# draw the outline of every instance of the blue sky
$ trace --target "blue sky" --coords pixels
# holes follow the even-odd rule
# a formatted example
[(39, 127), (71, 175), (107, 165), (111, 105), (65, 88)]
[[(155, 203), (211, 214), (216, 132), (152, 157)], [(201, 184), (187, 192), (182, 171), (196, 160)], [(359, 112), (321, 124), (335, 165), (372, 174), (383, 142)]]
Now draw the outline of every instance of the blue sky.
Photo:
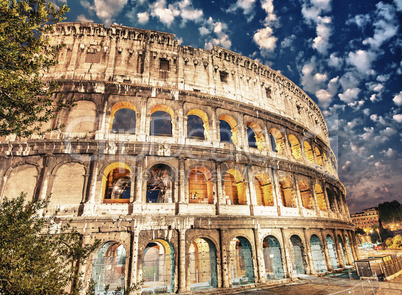
[(340, 180), (346, 185), (349, 208), (352, 213), (385, 201), (399, 200), (402, 204), (402, 161), (401, 157), (402, 89), (402, 41), (401, 34), (402, 0), (377, 1), (365, 0), (232, 0), (142, 0), (138, 1), (124, 0), (57, 0), (58, 4), (67, 3), (71, 10), (67, 15), (67, 21), (91, 21), (108, 25), (115, 23), (122, 25), (174, 33), (181, 44), (201, 48), (211, 49), (216, 44), (257, 60), (282, 73), (298, 85), (318, 103), (327, 121), (330, 132), (332, 149), (337, 154)]

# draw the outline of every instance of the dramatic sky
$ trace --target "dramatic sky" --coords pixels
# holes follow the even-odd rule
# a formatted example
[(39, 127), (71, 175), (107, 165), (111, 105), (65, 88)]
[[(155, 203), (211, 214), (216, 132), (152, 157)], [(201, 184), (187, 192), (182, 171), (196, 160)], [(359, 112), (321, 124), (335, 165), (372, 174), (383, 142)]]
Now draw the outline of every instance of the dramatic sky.
[(398, 200), (402, 203), (402, 161), (401, 157), (402, 111), (402, 41), (401, 34), (402, 0), (373, 1), (368, 0), (213, 0), (54, 0), (58, 3), (67, 3), (71, 10), (67, 15), (67, 21), (89, 21), (109, 25), (114, 23), (122, 25), (174, 33), (181, 44), (210, 50), (216, 44), (259, 61), (282, 73), (298, 85), (318, 103), (327, 121), (331, 138), (331, 145), (338, 159), (339, 177), (346, 187), (349, 210), (353, 213), (385, 201)]

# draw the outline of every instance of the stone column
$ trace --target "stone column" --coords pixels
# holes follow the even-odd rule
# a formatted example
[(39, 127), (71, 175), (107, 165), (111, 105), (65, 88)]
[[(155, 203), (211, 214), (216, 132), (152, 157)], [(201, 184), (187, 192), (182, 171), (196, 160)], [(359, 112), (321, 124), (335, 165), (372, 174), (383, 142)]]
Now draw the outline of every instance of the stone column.
[(146, 190), (144, 194), (143, 188), (143, 184), (148, 180), (143, 178), (144, 174), (144, 158), (142, 158), (136, 160), (136, 167), (135, 188), (135, 196), (134, 194), (135, 199), (134, 201), (135, 203), (139, 203), (143, 202), (144, 196), (143, 196), (146, 192)]
[[(39, 200), (45, 200), (50, 193), (51, 188), (49, 189), (48, 187), (49, 179), (51, 176), (51, 168), (53, 168), (54, 164), (53, 165), (54, 159), (53, 155), (48, 154), (43, 157), (43, 167), (41, 173), (41, 174), (38, 179), (36, 186), (39, 190), (33, 193), (37, 193)], [(33, 198), (34, 200), (35, 196), (34, 194)]]
[(283, 247), (281, 247), (282, 257), (283, 265), (285, 276), (286, 277), (291, 278), (292, 276), (292, 271), (293, 271), (292, 267), (291, 252), (289, 246), (289, 242), (286, 238), (285, 234), (285, 230), (287, 230), (287, 228), (280, 228), (281, 232)]
[(327, 245), (325, 233), (324, 234), (323, 229), (320, 229), (321, 239), (322, 237), (322, 242), (324, 257), (327, 266), (327, 270), (331, 271), (332, 269), (333, 271), (334, 267), (331, 262), (329, 254), (328, 245)]
[(310, 238), (309, 240), (307, 232), (308, 228), (303, 228), (303, 231), (305, 243), (305, 252), (307, 253), (304, 253), (307, 261), (306, 262), (309, 269), (308, 271), (307, 269), (307, 273), (316, 274), (316, 271), (314, 267), (313, 260), (311, 253)]
[(345, 267), (344, 261), (343, 258), (342, 251), (339, 246), (338, 236), (335, 230), (333, 230), (335, 247), (338, 259), (338, 263), (341, 268)]
[(255, 240), (255, 244), (257, 268), (258, 280), (255, 281), (258, 282), (263, 283), (266, 281), (264, 263), (264, 258), (263, 247), (261, 243), (261, 237), (258, 228), (254, 228), (253, 231)]
[(186, 181), (185, 164), (185, 159), (181, 157), (180, 157), (178, 161), (179, 171), (179, 185), (180, 189), (179, 196), (179, 203), (188, 203), (188, 185), (189, 185), (187, 179)]
[(186, 231), (185, 229), (181, 229), (180, 231), (179, 229), (179, 287), (178, 291), (179, 293), (183, 293), (187, 291), (186, 280), (186, 238), (185, 233), (186, 235)]
[(279, 217), (281, 214), (281, 207), (283, 206), (282, 199), (282, 195), (280, 189), (279, 177), (278, 177), (277, 173), (273, 168), (272, 171), (272, 180), (273, 192), (276, 205), (278, 214)]
[(228, 261), (230, 253), (228, 253), (228, 249), (229, 241), (225, 240), (227, 232), (228, 231), (220, 229), (219, 231), (220, 235), (219, 236), (220, 240), (221, 256), (221, 270), (222, 276), (221, 274), (222, 280), (222, 288), (229, 288), (231, 284), (229, 280), (228, 272), (229, 270), (229, 261)]
[(138, 257), (139, 252), (138, 254), (139, 247), (138, 249), (139, 243), (139, 231), (140, 230), (135, 227), (134, 226), (132, 243), (131, 252), (131, 277), (130, 282), (136, 284), (139, 282), (138, 279), (138, 262), (139, 264)]
[(303, 208), (303, 205), (301, 197), (300, 189), (298, 181), (297, 182), (296, 177), (294, 173), (292, 178), (295, 188), (295, 192), (296, 205), (299, 211), (300, 216), (304, 216), (302, 208)]

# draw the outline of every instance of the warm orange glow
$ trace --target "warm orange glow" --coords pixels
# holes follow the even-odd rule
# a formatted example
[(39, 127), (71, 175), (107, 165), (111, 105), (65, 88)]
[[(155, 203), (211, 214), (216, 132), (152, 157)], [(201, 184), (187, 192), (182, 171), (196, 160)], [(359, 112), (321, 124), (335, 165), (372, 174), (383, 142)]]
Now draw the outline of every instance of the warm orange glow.
[(292, 156), (297, 160), (301, 160), (302, 158), (301, 149), (300, 144), (297, 138), (292, 134), (290, 134), (289, 137), (289, 144), (290, 142)]

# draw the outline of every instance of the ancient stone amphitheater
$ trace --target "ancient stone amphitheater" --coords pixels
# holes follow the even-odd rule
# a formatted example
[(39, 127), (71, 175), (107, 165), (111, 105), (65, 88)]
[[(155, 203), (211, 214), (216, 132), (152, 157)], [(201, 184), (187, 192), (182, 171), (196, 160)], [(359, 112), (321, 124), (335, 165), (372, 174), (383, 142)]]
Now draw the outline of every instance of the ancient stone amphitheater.
[(179, 45), (173, 34), (113, 25), (109, 28), (93, 23), (60, 23), (49, 36), (52, 44), (65, 44), (59, 54), (59, 64), (43, 75), (45, 79), (62, 80), (62, 86), (54, 100), (74, 97), (75, 106), (58, 114), (44, 129), (65, 125), (59, 129), (26, 139), (11, 136), (1, 139), (1, 196), (13, 197), (23, 190), (33, 199), (50, 197), (49, 214), (57, 210), (82, 232), (85, 243), (101, 238), (102, 246), (82, 268), (86, 284), (91, 278), (95, 281), (97, 294), (103, 293), (106, 284), (113, 290), (142, 281), (143, 294), (187, 292), (201, 289), (234, 288), (245, 285), (282, 282), (303, 274), (320, 274), (352, 264), (357, 255), (354, 233), (345, 198), (345, 188), (338, 179), (336, 158), (329, 145), (328, 130), (322, 114), (316, 104), (294, 83), (279, 73), (254, 60), (220, 47), (207, 50)]

